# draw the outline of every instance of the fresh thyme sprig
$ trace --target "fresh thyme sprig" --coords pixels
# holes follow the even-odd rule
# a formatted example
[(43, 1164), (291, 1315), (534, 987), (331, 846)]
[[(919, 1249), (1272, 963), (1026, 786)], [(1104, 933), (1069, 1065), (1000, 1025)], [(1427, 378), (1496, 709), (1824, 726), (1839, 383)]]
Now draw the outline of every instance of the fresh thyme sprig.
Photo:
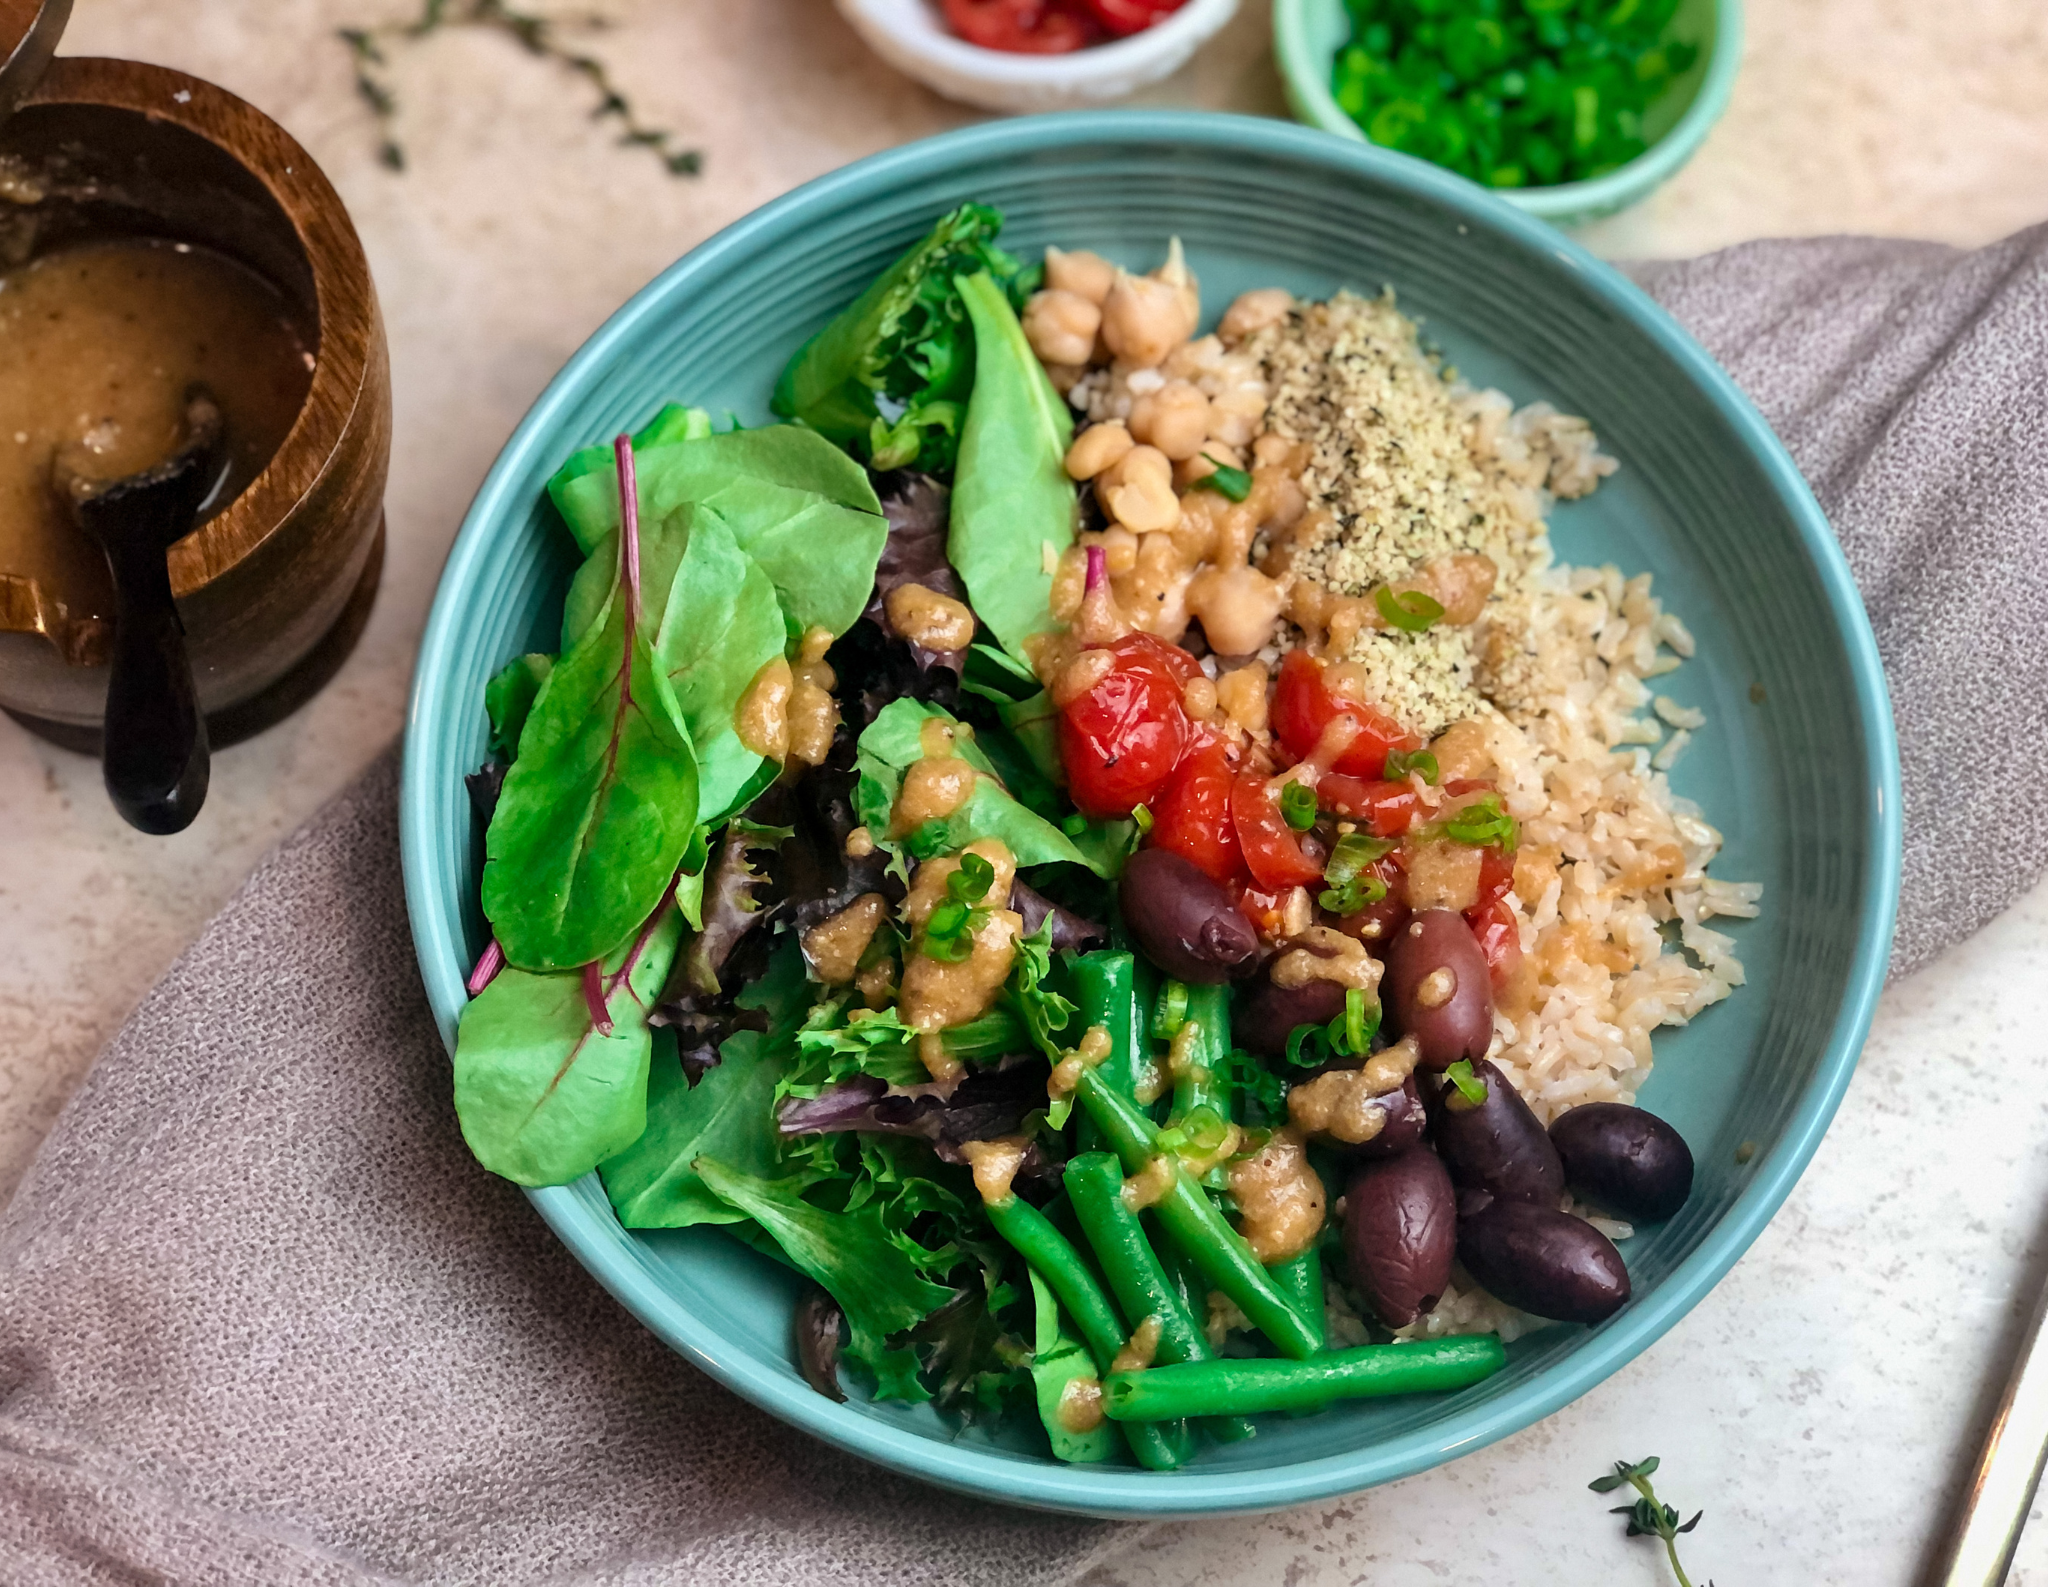
[(1681, 1587), (1693, 1587), (1678, 1557), (1676, 1537), (1694, 1530), (1704, 1513), (1697, 1511), (1691, 1519), (1680, 1523), (1678, 1510), (1660, 1502), (1648, 1478), (1659, 1468), (1659, 1457), (1651, 1456), (1634, 1463), (1616, 1462), (1614, 1471), (1594, 1480), (1588, 1487), (1595, 1493), (1610, 1493), (1626, 1484), (1634, 1488), (1640, 1497), (1632, 1504), (1616, 1507), (1610, 1513), (1628, 1515), (1627, 1537), (1654, 1536), (1662, 1540), (1673, 1572)]
[[(403, 171), (407, 157), (397, 137), (398, 101), (385, 73), (389, 63), (385, 42), (411, 40), (456, 26), (480, 27), (506, 34), (534, 57), (555, 62), (588, 81), (598, 96), (591, 118), (619, 122), (621, 144), (650, 150), (672, 176), (692, 176), (700, 172), (703, 159), (699, 150), (674, 147), (675, 133), (643, 123), (602, 62), (590, 54), (562, 43), (556, 34), (563, 21), (518, 11), (503, 0), (424, 0), (421, 14), (412, 21), (340, 28), (337, 34), (350, 51), (356, 90), (377, 121), (380, 161), (392, 171)], [(597, 30), (610, 25), (605, 17), (594, 14), (573, 20), (586, 29)]]

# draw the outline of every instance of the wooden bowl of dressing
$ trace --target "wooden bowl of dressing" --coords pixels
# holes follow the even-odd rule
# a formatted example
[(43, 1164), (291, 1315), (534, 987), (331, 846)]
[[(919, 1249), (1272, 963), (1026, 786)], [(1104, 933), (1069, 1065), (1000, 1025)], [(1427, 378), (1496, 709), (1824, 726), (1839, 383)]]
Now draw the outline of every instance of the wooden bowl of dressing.
[(168, 68), (109, 59), (57, 58), (0, 125), (0, 706), (38, 732), (81, 749), (96, 746), (106, 690), (111, 593), (103, 564), (46, 490), (52, 449), (81, 442), (99, 453), (103, 476), (148, 466), (170, 450), (188, 384), (205, 384), (227, 416), (227, 474), (198, 527), (172, 546), (167, 559), (202, 707), (216, 745), (267, 725), (308, 697), (338, 665), (366, 621), (382, 562), (382, 503), (392, 430), (387, 347), (365, 256), (338, 196), (304, 150), (278, 124), (227, 91)]

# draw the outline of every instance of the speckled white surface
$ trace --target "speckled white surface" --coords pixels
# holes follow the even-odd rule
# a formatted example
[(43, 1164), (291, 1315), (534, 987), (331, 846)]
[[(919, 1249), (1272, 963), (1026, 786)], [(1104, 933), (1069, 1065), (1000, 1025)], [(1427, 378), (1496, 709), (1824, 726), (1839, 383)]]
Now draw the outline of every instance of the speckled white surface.
[[(263, 851), (352, 778), (400, 727), (412, 654), (446, 545), (500, 442), (557, 366), (615, 305), (680, 252), (779, 191), (857, 156), (970, 118), (873, 61), (823, 0), (609, 0), (618, 27), (593, 39), (652, 119), (679, 127), (707, 153), (702, 179), (674, 181), (583, 118), (578, 88), (494, 37), (450, 36), (409, 51), (395, 69), (412, 169), (397, 177), (379, 168), (333, 27), (417, 9), (404, 0), (78, 0), (67, 49), (172, 63), (227, 85), (286, 121), (334, 178), (364, 234), (392, 338), (397, 420), (384, 588), (367, 636), (333, 685), (292, 722), (218, 756), (209, 810), (190, 833), (151, 841), (122, 828), (101, 797), (96, 767), (0, 724), (0, 1195), (10, 1190), (92, 1056)], [(2005, 1342), (2047, 1270), (2048, 1153), (2041, 1152), (2048, 1031), (2035, 1006), (2048, 981), (2048, 886), (1887, 997), (1861, 1071), (1813, 1168), (1759, 1244), (1697, 1311), (1630, 1368), (1547, 1423), (1447, 1468), (1338, 1504), (1273, 1517), (1179, 1526), (1096, 1576), (1092, 1586), (1659, 1582), (1662, 1565), (1582, 1485), (1614, 1458), (1659, 1453), (1669, 1500), (1708, 1513), (1686, 1550), (1696, 1581), (1884, 1584), (1914, 1581), (1997, 1388)], [(1749, 55), (1728, 116), (1699, 157), (1645, 208), (1600, 224), (1586, 239), (1609, 255), (1676, 255), (1761, 235), (1857, 230), (1982, 242), (2048, 214), (2048, 9), (2035, 0), (1750, 0)], [(1236, 23), (1146, 101), (1278, 113), (1262, 6), (1249, 0)], [(2048, 1585), (2048, 1525), (2025, 1542), (2014, 1581)]]

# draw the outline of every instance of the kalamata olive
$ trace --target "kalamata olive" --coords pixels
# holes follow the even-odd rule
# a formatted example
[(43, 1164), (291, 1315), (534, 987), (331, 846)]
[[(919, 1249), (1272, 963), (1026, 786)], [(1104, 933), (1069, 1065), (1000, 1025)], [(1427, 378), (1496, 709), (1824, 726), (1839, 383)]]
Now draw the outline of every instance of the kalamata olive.
[(1356, 1159), (1372, 1159), (1397, 1155), (1417, 1145), (1426, 1133), (1427, 1113), (1416, 1080), (1411, 1075), (1399, 1090), (1381, 1095), (1376, 1100), (1386, 1113), (1386, 1121), (1378, 1135), (1350, 1149)]
[(1484, 1190), (1499, 1198), (1557, 1206), (1566, 1186), (1562, 1162), (1546, 1131), (1514, 1087), (1496, 1066), (1483, 1059), (1472, 1064), (1474, 1076), (1486, 1086), (1486, 1101), (1474, 1105), (1453, 1085), (1447, 1083), (1429, 1104), (1435, 1144), (1456, 1185)]
[(1435, 1307), (1447, 1284), (1456, 1244), (1455, 1192), (1442, 1162), (1426, 1147), (1412, 1146), (1399, 1154), (1362, 1164), (1352, 1174), (1345, 1193), (1344, 1243), (1353, 1285), (1389, 1328), (1403, 1328)]
[(1554, 1208), (1517, 1201), (1485, 1198), (1469, 1194), (1459, 1196), (1457, 1256), (1474, 1279), (1497, 1299), (1539, 1317), (1566, 1322), (1595, 1324), (1614, 1314), (1631, 1296), (1631, 1283), (1623, 1260), (1611, 1241), (1585, 1221)]
[(1168, 976), (1190, 984), (1221, 984), (1252, 966), (1258, 947), (1256, 932), (1224, 887), (1184, 857), (1167, 849), (1143, 849), (1129, 858), (1119, 880), (1119, 901), (1126, 929), (1147, 958)]
[(1694, 1174), (1694, 1160), (1684, 1140), (1667, 1122), (1639, 1108), (1617, 1103), (1589, 1103), (1568, 1110), (1551, 1123), (1549, 1135), (1563, 1163), (1567, 1184), (1575, 1196), (1633, 1221), (1658, 1222), (1675, 1215), (1689, 1196)]
[(1232, 1012), (1232, 1034), (1236, 1046), (1275, 1062), (1284, 1059), (1290, 1034), (1302, 1024), (1324, 1026), (1345, 1012), (1345, 987), (1331, 980), (1315, 979), (1293, 988), (1279, 986), (1267, 975), (1261, 975), (1236, 999)]
[(1461, 915), (1452, 910), (1432, 909), (1419, 911), (1387, 940), (1383, 1001), (1394, 1035), (1416, 1037), (1425, 1067), (1440, 1071), (1460, 1059), (1479, 1059), (1487, 1052), (1493, 1033), (1493, 999), (1489, 967), (1476, 939)]

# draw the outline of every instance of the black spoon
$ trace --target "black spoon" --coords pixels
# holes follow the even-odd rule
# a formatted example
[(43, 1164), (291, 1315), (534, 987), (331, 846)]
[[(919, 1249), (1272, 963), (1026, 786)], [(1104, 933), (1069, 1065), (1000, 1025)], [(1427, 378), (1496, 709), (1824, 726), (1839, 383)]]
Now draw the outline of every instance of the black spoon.
[(90, 478), (62, 453), (52, 463), (53, 484), (81, 528), (98, 544), (107, 560), (115, 590), (113, 652), (103, 731), (103, 776), (110, 798), (125, 821), (144, 832), (160, 836), (181, 831), (197, 817), (209, 786), (210, 756), (205, 720), (198, 708), (182, 623), (174, 602), (166, 558), (170, 546), (189, 532), (220, 480), (225, 457), (222, 414), (209, 393), (196, 386), (189, 392), (178, 450), (162, 464), (127, 478), (104, 482)]

